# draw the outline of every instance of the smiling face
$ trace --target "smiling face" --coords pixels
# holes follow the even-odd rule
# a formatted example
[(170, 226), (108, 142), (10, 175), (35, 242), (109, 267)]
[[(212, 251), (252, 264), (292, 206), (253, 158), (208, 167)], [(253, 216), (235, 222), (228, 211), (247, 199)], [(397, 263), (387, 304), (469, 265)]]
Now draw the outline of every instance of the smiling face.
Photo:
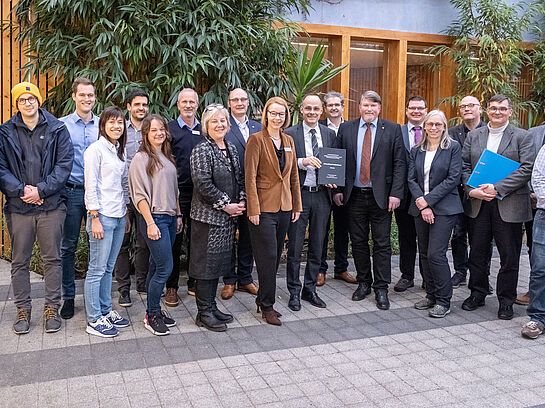
[(180, 112), (180, 115), (185, 122), (189, 124), (192, 123), (195, 117), (195, 114), (198, 108), (198, 97), (196, 93), (192, 90), (185, 90), (180, 92), (177, 103), (178, 108)]
[(430, 143), (435, 144), (440, 142), (441, 138), (445, 130), (445, 125), (443, 119), (440, 115), (432, 115), (427, 118), (424, 124), (424, 130), (425, 128)]
[(228, 123), (228, 118), (220, 111), (218, 111), (209, 118), (206, 125), (208, 135), (215, 141), (221, 141), (225, 136), (229, 128)]
[(92, 110), (95, 104), (96, 97), (95, 96), (95, 89), (93, 85), (78, 84), (76, 93), (72, 93), (72, 99), (75, 101), (77, 114), (81, 117), (87, 116)]
[(286, 115), (286, 111), (285, 107), (281, 105), (276, 103), (272, 103), (268, 108), (267, 113), (267, 128), (271, 130), (276, 132), (282, 129), (285, 121)]
[(320, 98), (316, 95), (310, 95), (305, 98), (302, 103), (300, 110), (302, 114), (304, 122), (310, 127), (313, 128), (317, 125), (323, 110), (322, 105)]
[(231, 110), (232, 115), (237, 118), (245, 116), (247, 112), (249, 105), (249, 100), (248, 95), (243, 89), (237, 88), (230, 92), (228, 102), (228, 106)]
[(156, 149), (160, 149), (163, 143), (166, 139), (166, 129), (163, 122), (155, 119), (150, 121), (150, 128), (147, 137), (149, 142), (152, 147)]
[(330, 120), (335, 119), (341, 117), (344, 110), (344, 106), (342, 105), (341, 100), (339, 97), (332, 97), (328, 98), (325, 104), (325, 108), (326, 112), (327, 115)]
[(123, 134), (125, 125), (125, 119), (122, 117), (110, 117), (105, 124), (105, 132), (108, 137), (112, 143), (116, 142)]
[(362, 99), (359, 105), (359, 109), (361, 117), (366, 123), (370, 123), (374, 121), (378, 116), (380, 112), (381, 108), (380, 104), (369, 99)]
[(22, 93), (17, 100), (17, 106), (19, 111), (24, 118), (34, 118), (38, 115), (39, 103), (37, 98), (33, 94), (29, 93)]
[(502, 102), (498, 102), (494, 101), (489, 103), (489, 105), (487, 109), (487, 113), (489, 118), (489, 123), (491, 128), (499, 128), (503, 126), (508, 122), (510, 117), (512, 114), (512, 110), (509, 106), (508, 100), (503, 100)]
[(137, 96), (133, 98), (132, 103), (127, 103), (127, 109), (130, 115), (131, 121), (136, 122), (141, 122), (148, 113), (149, 111), (149, 105), (148, 98), (144, 96)]
[(413, 125), (417, 126), (421, 125), (424, 118), (427, 113), (426, 103), (422, 100), (412, 100), (408, 102), (406, 110), (406, 115), (408, 119)]

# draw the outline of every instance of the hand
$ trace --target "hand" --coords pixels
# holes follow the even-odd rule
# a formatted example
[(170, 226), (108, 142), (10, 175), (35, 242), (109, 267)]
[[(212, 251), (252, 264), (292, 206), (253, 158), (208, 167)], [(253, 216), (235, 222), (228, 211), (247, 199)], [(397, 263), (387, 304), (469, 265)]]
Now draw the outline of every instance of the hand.
[(428, 207), (421, 211), (421, 213), (423, 220), (429, 224), (433, 224), (434, 222), (434, 215), (432, 209)]
[(228, 204), (223, 207), (223, 211), (227, 212), (231, 217), (235, 217), (241, 215), (243, 215), (242, 214), (244, 210), (244, 205), (240, 206), (239, 203), (232, 203)]
[(29, 204), (33, 204), (40, 205), (44, 202), (43, 201), (40, 197), (39, 194), (37, 187), (29, 185), (25, 185), (24, 190), (24, 196), (19, 198), (25, 202)]
[(94, 238), (100, 240), (104, 238), (104, 232), (103, 227), (98, 217), (94, 218), (92, 218), (91, 229), (92, 234)]
[(342, 206), (343, 204), (343, 193), (338, 193), (334, 195), (333, 198), (334, 203), (338, 206)]
[(389, 202), (388, 211), (392, 212), (393, 211), (397, 208), (399, 207), (401, 199), (400, 201), (400, 199), (396, 197), (390, 196), (389, 198)]
[(484, 190), (480, 188), (475, 188), (477, 189), (474, 189), (469, 192), (469, 196), (473, 198), (482, 200), (486, 201), (490, 201), (496, 197), (495, 195), (487, 194)]
[(415, 200), (415, 203), (417, 207), (420, 211), (428, 207), (428, 203), (426, 201), (423, 197), (420, 197)]
[(155, 225), (157, 224), (153, 223), (147, 226), (147, 234), (150, 240), (158, 240), (161, 238), (161, 234), (159, 228)]
[(183, 221), (182, 217), (177, 217), (177, 223), (176, 234), (178, 234), (182, 232), (183, 226)]
[(313, 156), (309, 157), (303, 158), (302, 162), (303, 166), (311, 166), (315, 168), (320, 168), (322, 163), (319, 159)]
[(258, 224), (259, 226), (259, 215), (254, 215), (256, 216), (248, 216), (249, 219), (251, 223), (257, 226)]
[(301, 212), (292, 212), (291, 219), (292, 219), (292, 223), (294, 223), (299, 219), (300, 213)]
[(497, 196), (497, 192), (493, 184), (487, 183), (489, 184), (484, 184), (479, 186), (479, 188), (483, 190), (485, 193), (495, 196), (493, 197)]
[(126, 218), (125, 233), (128, 233), (130, 230), (131, 224), (130, 219), (128, 213), (126, 213)]
[(537, 197), (535, 193), (533, 192), (531, 192), (530, 195), (531, 205), (534, 210), (537, 208)]
[(329, 188), (337, 188), (337, 185), (335, 184), (326, 184), (325, 186)]

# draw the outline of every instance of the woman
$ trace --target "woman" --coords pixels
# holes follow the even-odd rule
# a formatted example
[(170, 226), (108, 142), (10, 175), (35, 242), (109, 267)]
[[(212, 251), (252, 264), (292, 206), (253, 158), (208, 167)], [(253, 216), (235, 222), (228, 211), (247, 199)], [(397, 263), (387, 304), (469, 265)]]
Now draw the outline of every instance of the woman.
[(84, 157), (85, 203), (88, 213), (86, 227), (89, 237), (89, 264), (84, 287), (85, 302), (88, 322), (86, 332), (101, 337), (116, 337), (119, 328), (130, 326), (130, 322), (112, 309), (111, 298), (112, 273), (126, 230), (126, 206), (129, 201), (127, 178), (127, 168), (125, 158), (126, 129), (124, 113), (118, 107), (112, 106), (104, 110), (99, 121), (99, 138), (85, 150)]
[(430, 317), (444, 318), (450, 311), (450, 300), (452, 296), (451, 274), (446, 255), (451, 234), (458, 215), (463, 211), (457, 188), (460, 182), (462, 161), (460, 145), (449, 137), (446, 117), (442, 111), (434, 110), (426, 115), (423, 122), (423, 138), (411, 151), (409, 164), (408, 185), (414, 200), (410, 205), (409, 213), (414, 216), (418, 239), (419, 252), (422, 263), (422, 271), (426, 285), (427, 297), (416, 303), (415, 308), (421, 310), (429, 309)]
[(256, 299), (257, 311), (262, 310), (262, 316), (268, 324), (281, 325), (280, 315), (273, 307), (276, 295), (276, 275), (289, 223), (297, 221), (302, 210), (297, 163), (293, 139), (281, 131), (291, 122), (287, 102), (277, 96), (268, 100), (264, 107), (262, 119), (263, 130), (250, 136), (247, 143), (245, 157), (246, 188), (248, 207), (247, 214), (250, 221), (250, 236), (259, 279), (259, 291)]
[(175, 321), (164, 313), (160, 307), (160, 299), (164, 287), (173, 267), (172, 247), (177, 233), (181, 231), (182, 221), (178, 198), (177, 173), (173, 156), (171, 151), (170, 136), (166, 121), (159, 115), (153, 114), (146, 117), (142, 123), (142, 142), (139, 150), (132, 160), (129, 171), (129, 187), (133, 204), (140, 214), (138, 218), (139, 226), (139, 231), (146, 231), (144, 237), (150, 252), (150, 258), (146, 283), (147, 295), (147, 308), (143, 326), (156, 335), (168, 335), (170, 332), (168, 328), (176, 325)]
[(215, 299), (219, 278), (229, 271), (231, 264), (236, 217), (241, 215), (245, 209), (245, 192), (236, 148), (224, 138), (230, 127), (228, 111), (221, 104), (211, 104), (205, 109), (201, 119), (201, 123), (204, 139), (193, 148), (190, 158), (191, 175), (194, 186), (191, 204), (191, 235), (189, 275), (196, 280), (195, 295), (198, 312), (196, 319), (197, 326), (204, 327), (212, 331), (225, 331), (228, 323), (233, 322), (233, 316), (222, 312), (218, 309)]

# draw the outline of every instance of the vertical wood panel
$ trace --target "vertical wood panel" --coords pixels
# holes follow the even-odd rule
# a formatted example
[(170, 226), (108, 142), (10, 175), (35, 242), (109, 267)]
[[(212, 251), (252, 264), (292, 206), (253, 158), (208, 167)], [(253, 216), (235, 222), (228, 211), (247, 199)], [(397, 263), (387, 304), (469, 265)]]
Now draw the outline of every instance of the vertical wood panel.
[(383, 106), (383, 117), (389, 120), (399, 123), (404, 123), (405, 115), (404, 110), (405, 100), (406, 78), (407, 48), (407, 40), (402, 39), (397, 41), (390, 41), (386, 44), (385, 51), (385, 86)]

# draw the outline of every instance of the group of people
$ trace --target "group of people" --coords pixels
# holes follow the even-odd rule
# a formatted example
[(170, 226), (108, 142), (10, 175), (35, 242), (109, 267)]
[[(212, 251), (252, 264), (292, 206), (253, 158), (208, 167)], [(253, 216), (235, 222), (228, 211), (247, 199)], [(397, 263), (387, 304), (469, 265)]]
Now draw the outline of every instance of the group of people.
[[(391, 282), (391, 218), (395, 214), (399, 232), (401, 278), (393, 288), (400, 293), (413, 286), (417, 248), (426, 296), (413, 306), (439, 319), (449, 313), (453, 288), (465, 284), (468, 271), (470, 295), (461, 308), (470, 311), (485, 305), (493, 239), (501, 256), (496, 289), (499, 302), (498, 319), (512, 319), (524, 223), (540, 218), (545, 198), (539, 154), (545, 130), (533, 134), (509, 124), (512, 108), (510, 99), (498, 94), (486, 102), (488, 125), (481, 121), (482, 105), (473, 95), (460, 100), (461, 124), (449, 130), (446, 115), (440, 110), (427, 111), (426, 101), (420, 95), (409, 98), (406, 108), (408, 123), (403, 126), (380, 118), (382, 99), (375, 91), (364, 91), (359, 102), (360, 119), (343, 121), (344, 97), (338, 92), (305, 95), (301, 105), (302, 122), (292, 127), (288, 103), (280, 97), (270, 98), (263, 107), (261, 123), (248, 119), (249, 95), (240, 87), (229, 92), (227, 108), (217, 103), (206, 106), (200, 121), (195, 118), (200, 99), (194, 89), (183, 89), (176, 100), (180, 115), (169, 123), (159, 115), (149, 113), (149, 95), (141, 89), (132, 90), (127, 97), (128, 121), (123, 110), (111, 105), (98, 117), (94, 115), (95, 89), (90, 79), (77, 78), (72, 87), (75, 112), (59, 120), (40, 107), (43, 99), (37, 86), (24, 81), (11, 90), (18, 112), (0, 127), (0, 188), (6, 199), (5, 214), (12, 245), (12, 283), (17, 313), (13, 328), (16, 334), (29, 333), (31, 317), (29, 266), (34, 240), (38, 241), (43, 262), (45, 288), (44, 331), (58, 332), (64, 320), (73, 317), (75, 308), (74, 257), (83, 220), (89, 237), (89, 264), (84, 287), (88, 334), (112, 338), (131, 323), (111, 307), (112, 276), (118, 280), (119, 306), (131, 307), (130, 276), (134, 271), (137, 291), (148, 295), (144, 326), (156, 335), (166, 335), (177, 322), (160, 306), (162, 293), (168, 307), (177, 307), (181, 252), (185, 250), (188, 266), (187, 292), (195, 297), (197, 308), (196, 325), (222, 332), (235, 317), (219, 310), (216, 301), (219, 279), (223, 278), (222, 299), (229, 300), (236, 289), (256, 296), (257, 310), (268, 324), (281, 325), (281, 314), (275, 310), (277, 269), (287, 240), (286, 280), (291, 311), (301, 310), (301, 299), (314, 307), (327, 308), (316, 289), (326, 283), (329, 225), (333, 214), (335, 260), (334, 277), (357, 285), (351, 300), (361, 301), (374, 290), (377, 309), (389, 310), (388, 288)], [(541, 226), (534, 223), (529, 313), (532, 319), (523, 327), (523, 334), (535, 338), (544, 330), (545, 316), (541, 298), (545, 276), (544, 255), (539, 246)], [(520, 163), (518, 169), (496, 184), (470, 186), (466, 184), (485, 148)], [(320, 149), (324, 147), (345, 149), (346, 161), (344, 185), (319, 185)], [(305, 236), (308, 240), (307, 260), (302, 283), (300, 268)], [(356, 277), (348, 272), (348, 243), (352, 243)], [(456, 272), (452, 278), (446, 254), (451, 241)], [(251, 274), (255, 260), (259, 286), (254, 283)], [(537, 214), (530, 200), (537, 197)]]

